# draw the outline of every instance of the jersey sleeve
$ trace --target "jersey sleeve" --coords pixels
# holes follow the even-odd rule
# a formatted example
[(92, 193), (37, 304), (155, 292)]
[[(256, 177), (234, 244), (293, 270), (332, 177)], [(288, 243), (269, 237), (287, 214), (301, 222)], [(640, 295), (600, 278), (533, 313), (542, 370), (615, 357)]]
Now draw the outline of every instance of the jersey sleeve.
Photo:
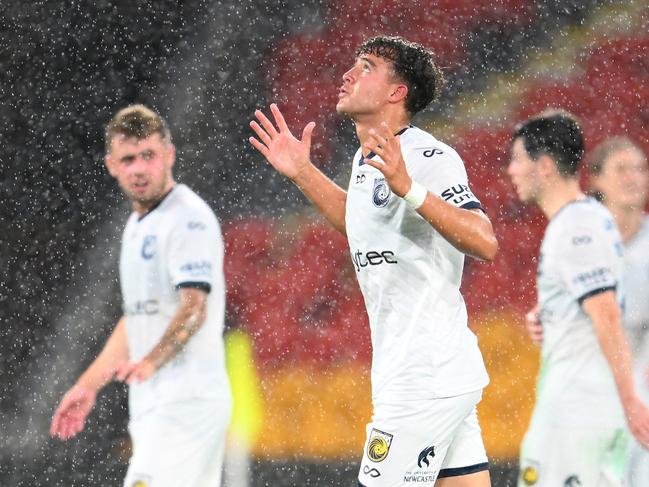
[(579, 304), (590, 297), (603, 292), (616, 289), (618, 284), (612, 259), (615, 254), (614, 250), (610, 248), (612, 241), (593, 225), (580, 224), (565, 228), (557, 237), (558, 241), (555, 251), (558, 258), (557, 269), (567, 289)]
[(466, 171), (461, 158), (455, 153), (449, 152), (445, 149), (433, 147), (424, 147), (410, 150), (408, 157), (408, 164), (412, 179), (424, 186), (427, 190), (440, 197), (445, 201), (463, 209), (483, 209), (482, 204), (470, 188)]
[(169, 248), (168, 258), (171, 281), (177, 289), (186, 288), (195, 288), (210, 292), (215, 282), (216, 273), (221, 272), (223, 257), (223, 245), (219, 227), (215, 218), (210, 215), (195, 214), (178, 220), (172, 233)]

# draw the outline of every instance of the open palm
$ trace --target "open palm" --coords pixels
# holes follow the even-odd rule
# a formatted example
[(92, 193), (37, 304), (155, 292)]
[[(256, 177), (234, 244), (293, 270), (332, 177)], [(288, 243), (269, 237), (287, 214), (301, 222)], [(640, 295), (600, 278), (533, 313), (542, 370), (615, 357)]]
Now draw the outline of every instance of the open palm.
[(251, 127), (259, 138), (249, 137), (250, 143), (260, 152), (278, 172), (291, 179), (295, 179), (299, 174), (309, 163), (310, 156), (311, 138), (315, 123), (311, 122), (304, 127), (301, 140), (297, 139), (290, 131), (282, 114), (276, 104), (271, 104), (270, 108), (274, 118), (276, 126), (259, 110), (254, 113), (259, 122), (255, 121), (250, 122)]

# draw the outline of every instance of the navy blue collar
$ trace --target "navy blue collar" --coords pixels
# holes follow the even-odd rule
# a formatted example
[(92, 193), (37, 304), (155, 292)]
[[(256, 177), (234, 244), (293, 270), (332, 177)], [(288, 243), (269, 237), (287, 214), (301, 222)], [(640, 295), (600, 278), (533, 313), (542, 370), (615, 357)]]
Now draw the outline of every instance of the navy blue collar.
[(139, 216), (138, 217), (137, 221), (139, 222), (143, 220), (144, 218), (150, 214), (162, 204), (162, 203), (170, 194), (176, 187), (178, 185), (174, 184), (174, 186), (156, 203), (143, 214)]
[[(361, 148), (361, 153), (358, 166), (359, 165), (360, 166), (365, 165), (364, 160), (366, 158), (370, 159), (377, 155), (372, 151), (365, 157), (363, 155), (362, 150)], [(395, 136), (399, 136), (403, 134), (408, 129), (413, 127), (414, 126), (410, 125), (406, 127), (405, 127), (395, 134)]]

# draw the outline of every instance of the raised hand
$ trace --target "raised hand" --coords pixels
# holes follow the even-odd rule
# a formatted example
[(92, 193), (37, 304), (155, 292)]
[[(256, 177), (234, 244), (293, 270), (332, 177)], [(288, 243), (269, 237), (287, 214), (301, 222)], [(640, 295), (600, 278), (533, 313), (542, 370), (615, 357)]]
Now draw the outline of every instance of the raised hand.
[(278, 172), (293, 180), (310, 164), (310, 157), (311, 137), (316, 123), (310, 122), (304, 127), (300, 141), (290, 131), (282, 114), (276, 104), (271, 104), (270, 108), (275, 121), (275, 125), (259, 110), (254, 111), (258, 121), (251, 121), (250, 126), (259, 138), (250, 137), (249, 141), (269, 162)]
[(384, 176), (393, 193), (402, 198), (409, 190), (412, 184), (412, 180), (407, 172), (405, 162), (403, 158), (400, 146), (399, 137), (392, 134), (387, 124), (383, 122), (378, 129), (371, 128), (368, 133), (369, 139), (365, 142), (364, 147), (375, 153), (381, 158), (383, 162), (375, 161), (371, 159), (364, 159), (365, 163), (379, 170)]
[(92, 389), (76, 385), (65, 394), (54, 415), (50, 429), (50, 435), (65, 440), (75, 436), (84, 429), (85, 420), (95, 404), (96, 400), (96, 392)]

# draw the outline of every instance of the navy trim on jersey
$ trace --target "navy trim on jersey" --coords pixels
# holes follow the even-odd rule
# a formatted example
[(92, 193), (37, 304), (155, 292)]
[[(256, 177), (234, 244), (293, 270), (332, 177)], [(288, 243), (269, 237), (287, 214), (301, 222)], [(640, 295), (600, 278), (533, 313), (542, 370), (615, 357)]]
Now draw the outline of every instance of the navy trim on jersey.
[(477, 209), (479, 209), (486, 213), (481, 203), (474, 201), (472, 201), (460, 206), (460, 208), (468, 210)]
[[(364, 161), (365, 158), (369, 159), (373, 158), (377, 154), (372, 151), (365, 157), (363, 155), (361, 151), (361, 153), (358, 166), (361, 166), (365, 164)], [(398, 132), (394, 136), (399, 136), (403, 134), (408, 129), (413, 127), (414, 126), (410, 125), (409, 126), (402, 129)]]
[(440, 470), (438, 478), (443, 478), (460, 476), (475, 473), (489, 469), (489, 464), (490, 463), (486, 462), (465, 467), (453, 468), (448, 468)]
[(176, 185), (174, 185), (159, 201), (143, 214), (138, 217), (138, 222), (142, 221), (145, 217), (151, 213), (161, 205), (164, 200), (168, 197), (171, 192), (175, 189)]
[(204, 291), (209, 294), (211, 290), (211, 284), (206, 282), (198, 281), (186, 281), (176, 285), (176, 289), (183, 289), (190, 288), (199, 289)]
[(580, 306), (582, 305), (585, 300), (593, 296), (612, 290), (616, 290), (616, 286), (614, 285), (612, 286), (608, 286), (596, 289), (588, 292), (579, 298), (577, 300)]

